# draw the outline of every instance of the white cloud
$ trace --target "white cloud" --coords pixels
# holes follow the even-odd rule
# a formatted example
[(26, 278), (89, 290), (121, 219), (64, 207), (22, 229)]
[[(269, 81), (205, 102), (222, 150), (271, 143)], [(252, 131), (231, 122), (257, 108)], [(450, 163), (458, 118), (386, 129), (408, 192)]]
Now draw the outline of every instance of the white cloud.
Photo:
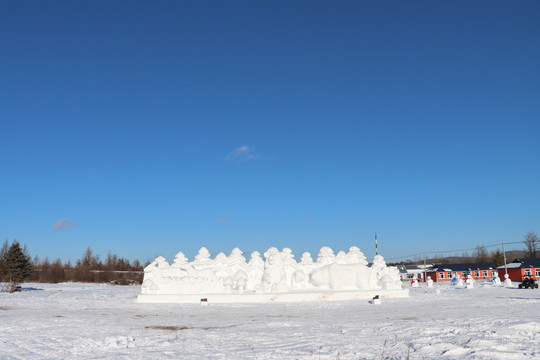
[(53, 229), (57, 230), (64, 229), (72, 228), (77, 226), (71, 219), (67, 218), (62, 218), (54, 223), (53, 225)]
[(254, 159), (258, 157), (258, 156), (254, 151), (254, 149), (246, 145), (233, 149), (230, 153), (229, 153), (225, 159), (227, 161), (238, 162), (242, 162)]

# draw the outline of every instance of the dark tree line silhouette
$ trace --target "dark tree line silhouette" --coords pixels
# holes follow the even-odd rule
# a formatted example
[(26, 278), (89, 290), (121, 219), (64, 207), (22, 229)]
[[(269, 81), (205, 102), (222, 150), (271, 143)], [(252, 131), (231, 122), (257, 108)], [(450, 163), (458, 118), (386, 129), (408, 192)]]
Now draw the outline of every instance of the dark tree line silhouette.
[[(93, 253), (92, 249), (88, 247), (80, 258), (73, 265), (70, 261), (64, 262), (59, 258), (52, 260), (48, 258), (40, 259), (37, 255), (31, 262), (31, 274), (24, 279), (29, 282), (59, 283), (60, 282), (88, 282), (103, 283), (108, 282), (121, 285), (138, 284), (142, 283), (143, 277), (143, 266), (138, 259), (132, 261), (109, 252), (103, 261), (100, 256)], [(7, 283), (8, 279), (5, 273), (0, 280)], [(7, 239), (2, 248), (7, 248), (9, 245)], [(27, 248), (25, 246), (24, 252), (29, 259)]]

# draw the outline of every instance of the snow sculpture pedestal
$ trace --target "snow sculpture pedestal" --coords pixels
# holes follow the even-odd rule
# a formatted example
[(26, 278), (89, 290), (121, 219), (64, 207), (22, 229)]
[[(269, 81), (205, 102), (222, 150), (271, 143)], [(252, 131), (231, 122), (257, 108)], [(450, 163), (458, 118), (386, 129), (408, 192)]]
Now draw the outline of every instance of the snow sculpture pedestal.
[(332, 301), (396, 297), (407, 297), (409, 293), (407, 289), (403, 291), (397, 268), (387, 266), (382, 256), (376, 255), (370, 267), (361, 250), (353, 245), (347, 253), (340, 251), (336, 257), (329, 247), (322, 247), (315, 263), (309, 253), (304, 253), (300, 262), (296, 262), (290, 248), (284, 248), (281, 252), (273, 247), (264, 252), (264, 261), (257, 250), (251, 254), (251, 258), (248, 263), (238, 248), (233, 249), (229, 256), (220, 253), (212, 260), (207, 248), (202, 247), (192, 263), (181, 252), (176, 255), (173, 264), (169, 264), (164, 257), (159, 256), (144, 269), (145, 274), (138, 301), (146, 303), (200, 303), (203, 298), (209, 303), (255, 303), (280, 302)]

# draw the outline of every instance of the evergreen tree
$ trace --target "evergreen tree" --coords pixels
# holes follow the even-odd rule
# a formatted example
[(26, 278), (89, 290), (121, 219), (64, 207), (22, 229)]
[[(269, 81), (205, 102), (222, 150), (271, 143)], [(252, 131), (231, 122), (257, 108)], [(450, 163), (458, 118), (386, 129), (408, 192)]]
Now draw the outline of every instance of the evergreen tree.
[(496, 251), (491, 253), (491, 260), (494, 264), (494, 267), (498, 267), (504, 265), (504, 257), (502, 253), (498, 248)]
[(0, 278), (5, 275), (5, 258), (7, 253), (9, 249), (9, 244), (7, 238), (0, 249)]
[(16, 288), (16, 284), (22, 282), (31, 275), (32, 270), (31, 257), (22, 249), (17, 241), (14, 241), (4, 256), (2, 263), (2, 272), (9, 277), (9, 289), (12, 293)]

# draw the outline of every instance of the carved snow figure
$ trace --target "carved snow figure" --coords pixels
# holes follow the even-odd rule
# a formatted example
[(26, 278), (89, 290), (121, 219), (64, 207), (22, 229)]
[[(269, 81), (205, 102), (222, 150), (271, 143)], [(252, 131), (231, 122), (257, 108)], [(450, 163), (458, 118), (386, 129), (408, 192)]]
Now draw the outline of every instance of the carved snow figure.
[(204, 247), (202, 247), (199, 251), (197, 255), (196, 254), (195, 259), (192, 263), (193, 268), (196, 270), (201, 270), (212, 266), (213, 262), (210, 257), (211, 257), (210, 252)]
[[(247, 269), (247, 264), (243, 255), (242, 256), (243, 252), (238, 248), (234, 248), (229, 256), (224, 259), (224, 269), (222, 269), (222, 272), (227, 272), (229, 276), (235, 274), (239, 271), (245, 272)], [(247, 275), (246, 278), (247, 280)]]
[(235, 268), (241, 269), (245, 269), (247, 265), (245, 257), (242, 254), (244, 253), (238, 248), (234, 248), (228, 258), (228, 265)]
[(292, 283), (293, 274), (298, 270), (298, 265), (295, 260), (291, 249), (289, 248), (284, 248), (281, 253), (283, 263), (283, 267), (285, 272), (287, 284), (288, 287), (290, 287)]
[(383, 273), (382, 277), (378, 280), (378, 287), (384, 290), (402, 290), (399, 271), (396, 267), (388, 267), (381, 273)]
[(349, 258), (348, 260), (346, 253), (343, 251), (339, 251), (335, 258), (335, 263), (340, 264), (346, 264), (351, 262), (348, 262)]
[(469, 274), (466, 280), (466, 288), (471, 289), (469, 288), (474, 288), (474, 284), (475, 282), (472, 276), (472, 275)]
[(186, 293), (200, 293), (204, 292), (211, 293), (217, 293), (222, 292), (223, 288), (223, 278), (218, 278), (212, 268), (206, 268), (206, 269), (195, 271), (193, 275), (183, 279), (192, 286), (185, 288)]
[(233, 273), (232, 269), (228, 266), (228, 259), (226, 255), (222, 252), (221, 252), (216, 255), (216, 256), (213, 261), (213, 268), (216, 275), (216, 276), (221, 277), (227, 277), (232, 275)]
[(255, 251), (251, 253), (251, 257), (248, 264), (249, 266), (254, 268), (258, 268), (262, 270), (264, 269), (264, 261), (261, 257), (259, 252), (257, 251)]
[(310, 275), (309, 282), (316, 287), (334, 290), (349, 289), (355, 289), (366, 290), (370, 289), (370, 269), (367, 267), (360, 264), (329, 264), (314, 270)]
[(380, 255), (376, 255), (373, 260), (373, 264), (370, 268), (370, 273), (369, 280), (371, 289), (396, 290), (401, 289), (401, 284), (400, 280), (399, 271), (396, 267), (387, 267), (384, 258)]
[(417, 275), (415, 274), (414, 273), (411, 283), (411, 287), (417, 288), (419, 287)]
[(304, 289), (308, 287), (308, 282), (309, 278), (303, 270), (298, 270), (293, 273), (291, 281), (291, 288), (296, 290), (300, 289)]
[(180, 251), (175, 257), (173, 264), (171, 264), (167, 272), (167, 276), (174, 278), (180, 278), (186, 276), (188, 276), (192, 269), (186, 256)]
[(261, 288), (264, 293), (270, 293), (285, 292), (288, 290), (287, 281), (286, 275), (283, 266), (283, 261), (281, 253), (274, 247), (272, 247), (266, 251), (264, 255), (266, 260), (263, 274), (261, 284)]
[(332, 249), (328, 247), (324, 246), (319, 251), (318, 256), (316, 262), (316, 267), (321, 267), (326, 265), (333, 264), (335, 261), (335, 256)]
[(309, 274), (315, 267), (313, 260), (310, 253), (305, 251), (302, 255), (300, 262), (298, 264), (300, 270), (302, 270), (305, 274)]
[(511, 287), (512, 285), (512, 283), (510, 279), (508, 274), (505, 274), (504, 276), (505, 280), (504, 281), (504, 285), (507, 287)]
[(213, 260), (208, 250), (203, 246), (191, 263), (181, 251), (176, 256), (171, 266), (164, 257), (158, 257), (144, 269), (144, 278), (141, 290), (141, 296), (153, 295), (234, 294), (245, 294), (249, 296), (264, 293), (284, 293), (294, 289), (301, 293), (317, 292), (321, 290), (344, 291), (357, 290), (401, 290), (398, 268), (386, 266), (383, 256), (376, 256), (371, 267), (365, 266), (365, 258), (358, 248), (352, 246), (347, 253), (340, 251), (336, 257), (330, 247), (321, 248), (316, 264), (309, 253), (305, 252), (298, 264), (290, 248), (284, 248), (281, 252), (273, 246), (264, 255), (264, 260), (258, 252), (252, 252), (249, 263), (246, 262), (241, 250), (237, 248), (233, 249), (228, 257), (220, 252)]
[(255, 251), (251, 253), (251, 257), (247, 265), (247, 271), (248, 277), (247, 281), (246, 288), (247, 289), (255, 290), (256, 292), (260, 291), (260, 286), (264, 269), (264, 261), (261, 257), (259, 251)]
[(163, 280), (166, 271), (169, 267), (169, 264), (163, 256), (158, 256), (155, 260), (144, 268), (144, 274), (143, 283), (141, 287), (141, 293), (145, 294), (149, 294), (156, 293), (160, 290), (160, 283), (162, 278)]
[(431, 277), (432, 276), (427, 276), (427, 278), (426, 282), (428, 287), (433, 287), (433, 281)]
[(236, 285), (238, 293), (244, 293), (246, 289), (247, 281), (247, 279), (245, 278), (240, 278), (236, 281)]
[(464, 282), (460, 275), (461, 274), (456, 274), (456, 280), (455, 285), (458, 287), (464, 287)]
[(226, 293), (231, 293), (232, 291), (232, 287), (234, 283), (232, 276), (231, 276), (224, 278), (223, 285), (224, 283)]
[(358, 263), (367, 266), (368, 262), (365, 256), (358, 247), (354, 246), (352, 246), (351, 248), (350, 246), (348, 253), (347, 252), (348, 263)]
[[(234, 284), (233, 282), (233, 287), (235, 291), (239, 291), (241, 290), (243, 292), (247, 283), (248, 276), (246, 272), (242, 270), (237, 270), (233, 277)], [(239, 288), (243, 287), (242, 288), (242, 289)]]
[(304, 252), (300, 261), (298, 264), (298, 270), (293, 273), (293, 277), (291, 281), (291, 287), (294, 289), (304, 289), (309, 287), (309, 275), (315, 267), (313, 260), (309, 252)]
[(188, 267), (187, 266), (189, 262), (188, 258), (183, 254), (185, 253), (181, 252), (181, 251), (176, 254), (173, 264), (170, 266), (175, 267), (183, 268), (184, 266)]
[(501, 281), (498, 275), (498, 273), (495, 273), (494, 277), (491, 280), (492, 285), (496, 286), (500, 286), (501, 285)]

